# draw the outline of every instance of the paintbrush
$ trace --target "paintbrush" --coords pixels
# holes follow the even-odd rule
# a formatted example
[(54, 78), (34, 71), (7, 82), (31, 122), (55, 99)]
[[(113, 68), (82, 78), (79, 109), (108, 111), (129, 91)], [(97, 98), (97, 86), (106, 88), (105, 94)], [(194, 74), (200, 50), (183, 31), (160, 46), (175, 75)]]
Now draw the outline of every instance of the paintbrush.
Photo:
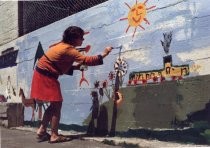
[(111, 48), (113, 49), (122, 49), (122, 45), (118, 46), (115, 46)]

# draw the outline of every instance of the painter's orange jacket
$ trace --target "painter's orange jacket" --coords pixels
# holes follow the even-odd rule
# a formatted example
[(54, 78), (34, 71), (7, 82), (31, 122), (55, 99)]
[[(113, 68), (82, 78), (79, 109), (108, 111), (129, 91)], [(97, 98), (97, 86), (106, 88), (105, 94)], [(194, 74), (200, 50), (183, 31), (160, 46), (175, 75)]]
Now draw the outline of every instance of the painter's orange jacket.
[(73, 62), (82, 63), (88, 66), (92, 66), (99, 65), (103, 64), (103, 59), (101, 55), (93, 56), (86, 56), (82, 54), (74, 47), (68, 44), (61, 42), (58, 43), (53, 45), (49, 47), (49, 50), (44, 54), (47, 56), (42, 56), (39, 60), (37, 66), (42, 69), (46, 70), (58, 75), (67, 74), (72, 68)]

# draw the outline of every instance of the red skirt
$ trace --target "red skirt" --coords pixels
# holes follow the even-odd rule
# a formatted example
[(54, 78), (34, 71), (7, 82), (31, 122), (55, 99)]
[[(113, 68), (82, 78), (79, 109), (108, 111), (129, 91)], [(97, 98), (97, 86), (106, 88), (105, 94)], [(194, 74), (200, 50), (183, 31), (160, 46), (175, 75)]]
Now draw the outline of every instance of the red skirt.
[(35, 70), (34, 69), (34, 73), (32, 81), (31, 90), (31, 98), (38, 100), (40, 100), (48, 102), (59, 101), (63, 101), (62, 95), (61, 93), (60, 84), (58, 80), (52, 77), (46, 76), (40, 73)]

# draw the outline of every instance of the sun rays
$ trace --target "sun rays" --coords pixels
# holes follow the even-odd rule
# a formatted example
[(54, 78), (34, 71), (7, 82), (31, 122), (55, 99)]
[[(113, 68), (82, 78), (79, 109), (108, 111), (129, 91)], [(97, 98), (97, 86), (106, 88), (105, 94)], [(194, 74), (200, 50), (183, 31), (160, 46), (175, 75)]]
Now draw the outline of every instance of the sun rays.
[(136, 0), (136, 2), (131, 8), (125, 1), (125, 5), (129, 8), (129, 12), (127, 17), (125, 18), (121, 18), (120, 21), (124, 20), (128, 20), (129, 25), (128, 26), (126, 29), (126, 34), (130, 28), (131, 27), (135, 27), (134, 30), (132, 37), (133, 38), (136, 32), (137, 28), (138, 27), (144, 30), (146, 29), (140, 24), (144, 21), (144, 22), (149, 25), (150, 24), (146, 17), (147, 13), (147, 11), (156, 7), (157, 6), (152, 6), (148, 8), (147, 9), (146, 4), (148, 0), (146, 0), (142, 3), (138, 3), (138, 1)]

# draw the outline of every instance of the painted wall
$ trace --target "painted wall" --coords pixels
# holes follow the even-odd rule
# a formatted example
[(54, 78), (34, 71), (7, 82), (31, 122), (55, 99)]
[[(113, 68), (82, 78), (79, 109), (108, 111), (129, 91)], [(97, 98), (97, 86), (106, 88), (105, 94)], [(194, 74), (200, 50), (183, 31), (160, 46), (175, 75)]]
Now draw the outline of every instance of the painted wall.
[[(3, 51), (14, 46), (14, 51), (19, 50), (16, 61), (17, 65), (0, 69), (0, 86), (1, 94), (6, 95), (5, 90), (9, 77), (12, 85), (15, 89), (17, 94), (20, 87), (22, 87), (26, 96), (30, 96), (30, 88), (36, 51), (42, 49), (46, 51), (50, 45), (61, 40), (63, 31), (70, 25), (77, 25), (90, 32), (85, 38), (83, 46), (91, 45), (91, 49), (88, 55), (93, 55), (100, 54), (106, 46), (110, 45), (116, 47), (122, 45), (121, 56), (129, 66), (127, 72), (123, 78), (122, 91), (125, 97), (121, 109), (125, 114), (120, 114), (120, 126), (119, 130), (128, 128), (144, 126), (149, 127), (169, 127), (174, 118), (178, 114), (180, 120), (185, 120), (188, 113), (205, 108), (205, 104), (208, 103), (210, 95), (207, 92), (205, 97), (200, 97), (196, 92), (199, 102), (189, 97), (184, 94), (190, 94), (185, 88), (179, 87), (175, 89), (176, 81), (190, 81), (193, 86), (196, 79), (201, 77), (202, 81), (198, 81), (199, 86), (204, 84), (209, 88), (209, 84), (202, 79), (207, 78), (209, 83), (210, 67), (210, 44), (209, 40), (210, 36), (209, 15), (210, 13), (209, 2), (204, 0), (174, 0), (170, 1), (164, 0), (153, 0), (145, 1), (144, 6), (142, 1), (129, 0), (111, 0), (107, 2), (88, 9), (59, 21), (28, 34), (0, 47), (0, 51)], [(108, 77), (111, 71), (114, 71), (114, 66), (119, 54), (119, 49), (115, 49), (104, 61), (104, 65), (96, 67), (89, 67), (85, 73), (85, 77), (88, 81), (89, 85), (83, 82), (80, 88), (79, 83), (81, 76), (81, 72), (74, 72), (74, 76), (61, 76), (59, 80), (61, 84), (62, 92), (64, 99), (62, 111), (61, 123), (82, 125), (87, 123), (87, 119), (91, 112), (92, 100), (90, 93), (95, 90), (94, 85), (95, 81), (100, 81), (100, 87), (104, 79), (108, 81), (107, 93), (111, 92), (111, 82)], [(162, 122), (158, 124), (153, 123), (168, 116), (161, 116), (162, 112), (155, 114), (148, 114), (149, 118), (141, 118), (142, 113), (151, 112), (148, 108), (155, 98), (160, 99), (164, 102), (169, 98), (165, 95), (173, 95), (167, 103), (172, 105), (177, 98), (177, 94), (182, 96), (182, 100), (192, 104), (197, 103), (196, 107), (192, 105), (186, 110), (185, 106), (178, 111), (165, 106), (164, 111), (170, 110), (170, 114), (167, 119), (167, 124)], [(101, 103), (113, 103), (109, 95), (104, 95), (100, 100)], [(31, 110), (27, 108), (25, 111), (25, 120), (30, 120), (31, 116)], [(209, 89), (199, 89), (199, 94), (205, 93)], [(128, 119), (132, 119), (133, 124), (127, 124)], [(166, 37), (172, 32), (171, 41)], [(180, 72), (183, 67), (188, 69), (183, 73)], [(134, 101), (138, 100), (143, 100), (141, 105)], [(136, 9), (141, 9), (141, 11), (134, 10), (132, 6), (137, 6)], [(148, 94), (155, 94), (154, 99), (153, 96), (148, 97)], [(167, 88), (168, 82), (173, 87)], [(138, 74), (146, 74), (143, 78)], [(168, 91), (164, 91), (162, 87), (166, 87)], [(163, 47), (169, 47), (169, 51), (165, 48), (165, 52)], [(145, 106), (143, 110), (140, 110), (141, 106)], [(153, 76), (151, 72), (157, 72)], [(14, 99), (20, 99), (14, 95)], [(154, 109), (158, 109), (157, 103)], [(198, 87), (190, 89), (192, 91)], [(125, 113), (125, 109), (130, 110)], [(156, 119), (152, 120), (153, 115)], [(163, 40), (163, 46), (160, 44)], [(171, 71), (166, 70), (168, 67)], [(109, 112), (112, 110), (110, 106)], [(143, 95), (139, 94), (140, 91)], [(164, 32), (166, 36), (163, 36)]]

